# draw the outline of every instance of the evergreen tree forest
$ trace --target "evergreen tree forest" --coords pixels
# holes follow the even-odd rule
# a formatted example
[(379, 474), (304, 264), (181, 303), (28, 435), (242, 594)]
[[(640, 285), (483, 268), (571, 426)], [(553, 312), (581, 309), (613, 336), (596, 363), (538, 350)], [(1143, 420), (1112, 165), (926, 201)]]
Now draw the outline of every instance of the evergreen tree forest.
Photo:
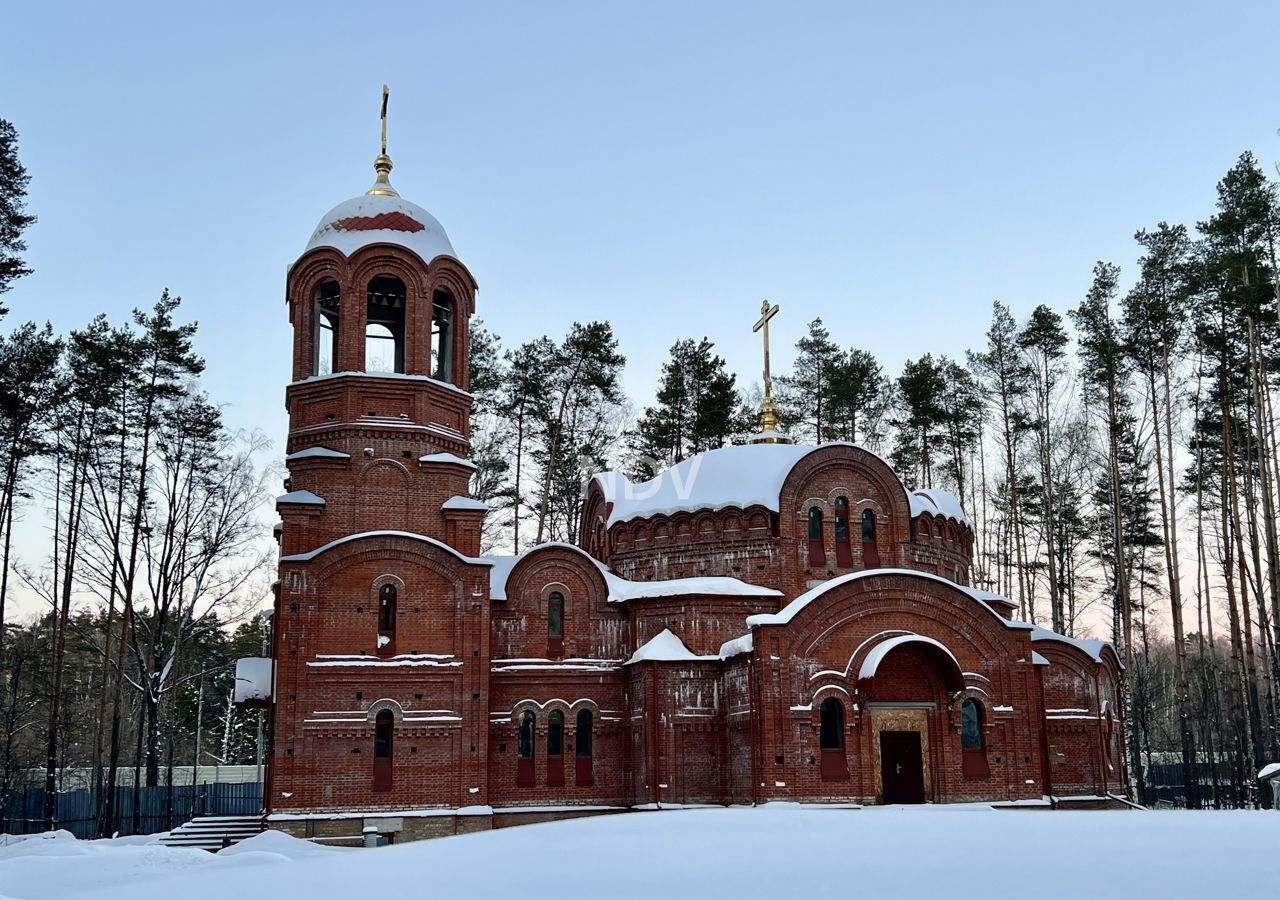
[[(153, 304), (115, 322), (103, 315), (64, 335), (31, 321), (0, 335), (0, 833), (11, 792), (44, 788), (44, 824), (53, 824), (57, 790), (92, 787), (99, 834), (118, 826), (118, 789), (173, 783), (173, 768), (256, 762), (257, 717), (231, 705), (235, 659), (261, 654), (262, 624), (254, 613), (270, 595), (273, 549), (264, 505), (271, 495), (260, 437), (230, 432), (218, 405), (201, 390), (196, 324), (182, 322), (181, 300), (165, 291)], [(25, 274), (23, 230), (34, 221), (24, 205), (28, 177), (16, 154), (16, 132), (0, 120), (0, 291), (8, 291)], [(18, 555), (16, 534), (37, 540), (38, 550)], [(15, 613), (17, 597), (25, 599), (22, 616)]]
[[(796, 441), (852, 441), (884, 456), (910, 487), (943, 487), (959, 495), (977, 531), (973, 583), (1016, 600), (1021, 618), (1068, 635), (1104, 637), (1115, 644), (1127, 668), (1130, 769), (1138, 801), (1219, 807), (1248, 806), (1264, 801), (1254, 776), (1264, 762), (1280, 758), (1280, 580), (1275, 399), (1280, 386), (1279, 260), (1280, 220), (1277, 185), (1246, 152), (1206, 197), (1205, 219), (1189, 225), (1161, 222), (1136, 230), (1132, 263), (1097, 262), (1083, 296), (1019, 301), (993, 303), (984, 339), (960, 360), (926, 352), (887, 373), (870, 348), (847, 345), (818, 318), (811, 322), (776, 384), (782, 426)], [(545, 337), (503, 353), (488, 330), (475, 331), (473, 384), (485, 384), (477, 443), (478, 493), (494, 505), (489, 544), (510, 551), (531, 540), (575, 540), (583, 485), (592, 472), (611, 464), (637, 479), (651, 477), (692, 454), (749, 439), (760, 389), (739, 385), (706, 335), (681, 338), (671, 346), (651, 402), (633, 411), (616, 388), (623, 363), (608, 324), (575, 325), (563, 341)], [(1170, 767), (1191, 775), (1166, 785)]]
[[(1097, 262), (1082, 296), (1007, 298), (993, 303), (983, 337), (961, 359), (925, 352), (889, 372), (872, 348), (856, 346), (815, 318), (790, 355), (775, 347), (781, 427), (800, 442), (853, 441), (887, 458), (909, 487), (942, 487), (959, 495), (976, 531), (973, 583), (1014, 599), (1021, 618), (1067, 634), (1111, 639), (1125, 664), (1129, 763), (1136, 801), (1222, 808), (1259, 805), (1258, 768), (1280, 757), (1280, 466), (1275, 407), (1280, 385), (1280, 191), (1248, 152), (1206, 194), (1203, 221), (1146, 223), (1136, 231), (1133, 260)], [(40, 323), (2, 323), (0, 362), (0, 794), (32, 787), (64, 789), (68, 771), (85, 769), (98, 791), (104, 832), (116, 786), (166, 784), (174, 767), (255, 762), (257, 719), (229, 704), (236, 657), (259, 655), (274, 560), (269, 513), (275, 478), (262, 439), (229, 431), (216, 402), (202, 392), (198, 327), (184, 320), (179, 299), (167, 292), (126, 318), (99, 317), (64, 335)], [(608, 321), (566, 323), (565, 331), (508, 346), (483, 321), (471, 321), (473, 494), (493, 509), (485, 522), (485, 551), (516, 552), (546, 541), (577, 542), (586, 479), (606, 467), (645, 479), (694, 454), (747, 440), (758, 427), (759, 386), (740, 383), (707, 335), (684, 335), (671, 344), (651, 397), (633, 404), (621, 387), (626, 358)], [(0, 120), (0, 294), (25, 277), (23, 232), (31, 223), (15, 130)], [(45, 515), (39, 555), (16, 553), (13, 537)], [(39, 599), (35, 614), (11, 612), (18, 593)], [(1171, 794), (1161, 778), (1173, 764), (1187, 775)]]

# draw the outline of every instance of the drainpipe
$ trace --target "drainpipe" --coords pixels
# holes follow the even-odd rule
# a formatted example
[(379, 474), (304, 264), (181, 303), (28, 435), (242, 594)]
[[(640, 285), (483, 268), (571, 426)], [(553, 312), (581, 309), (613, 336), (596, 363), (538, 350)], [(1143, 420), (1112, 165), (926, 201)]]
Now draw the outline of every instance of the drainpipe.
[(748, 658), (748, 684), (750, 717), (748, 733), (750, 748), (751, 770), (751, 802), (753, 807), (759, 805), (760, 763), (759, 729), (762, 727), (761, 722), (762, 711), (759, 702), (759, 694), (755, 664), (756, 646), (755, 635), (757, 630), (752, 628), (752, 651)]
[(1108, 796), (1109, 792), (1106, 772), (1107, 766), (1107, 750), (1104, 739), (1104, 722), (1102, 710), (1103, 703), (1101, 694), (1100, 675), (1101, 663), (1095, 666), (1094, 680), (1095, 684), (1095, 700), (1098, 710), (1097, 720), (1098, 724), (1097, 735), (1097, 741), (1099, 748), (1099, 768), (1098, 775), (1101, 780), (1102, 787), (1101, 796)]
[(653, 706), (650, 733), (651, 737), (650, 750), (653, 801), (656, 807), (660, 809), (661, 797), (660, 783), (661, 777), (659, 762), (659, 746), (660, 736), (659, 721), (662, 715), (658, 698), (658, 683), (656, 663), (649, 661), (651, 689), (650, 694)]

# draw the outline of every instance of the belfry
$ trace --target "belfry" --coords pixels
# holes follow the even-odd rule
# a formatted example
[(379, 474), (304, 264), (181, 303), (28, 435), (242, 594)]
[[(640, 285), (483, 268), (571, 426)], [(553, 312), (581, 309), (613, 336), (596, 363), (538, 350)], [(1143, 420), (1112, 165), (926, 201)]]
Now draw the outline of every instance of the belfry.
[(600, 473), (587, 484), (578, 545), (543, 543), (516, 555), (485, 554), (480, 528), (490, 508), (470, 495), (468, 349), (477, 285), (438, 221), (391, 186), (385, 87), (374, 186), (326, 213), (287, 274), (286, 299), (293, 334), (285, 492), (278, 498), (280, 566), (275, 598), (265, 802), (270, 826), (327, 841), (407, 840), (544, 819), (678, 804), (1004, 802), (1068, 796), (1103, 805), (1126, 790), (1119, 658), (1106, 643), (1068, 638), (1016, 620), (1009, 599), (970, 586), (974, 533), (959, 499), (943, 490), (912, 490), (876, 454), (852, 444), (797, 445), (779, 431), (768, 357), (768, 327), (779, 306), (764, 302), (757, 325), (766, 348), (760, 433), (748, 443), (703, 452), (638, 485), (619, 472)]

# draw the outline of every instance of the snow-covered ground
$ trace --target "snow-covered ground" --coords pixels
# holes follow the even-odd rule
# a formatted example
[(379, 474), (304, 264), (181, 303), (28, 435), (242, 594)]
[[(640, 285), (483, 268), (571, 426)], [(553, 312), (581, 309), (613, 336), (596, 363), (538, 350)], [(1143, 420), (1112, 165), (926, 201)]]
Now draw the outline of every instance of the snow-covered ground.
[(197, 850), (169, 849), (137, 839), (84, 842), (69, 837), (37, 838), (0, 848), (0, 898), (92, 897), (104, 900), (218, 900), (384, 897), (606, 897), (610, 900), (867, 897), (958, 898), (974, 896), (1044, 900), (1080, 897), (1220, 897), (1265, 895), (1274, 881), (1280, 838), (1280, 815), (1272, 812), (1086, 812), (996, 811), (984, 807), (886, 808), (854, 810), (768, 808), (706, 809), (625, 814), (514, 828), (369, 850), (325, 848), (270, 832), (215, 855)]

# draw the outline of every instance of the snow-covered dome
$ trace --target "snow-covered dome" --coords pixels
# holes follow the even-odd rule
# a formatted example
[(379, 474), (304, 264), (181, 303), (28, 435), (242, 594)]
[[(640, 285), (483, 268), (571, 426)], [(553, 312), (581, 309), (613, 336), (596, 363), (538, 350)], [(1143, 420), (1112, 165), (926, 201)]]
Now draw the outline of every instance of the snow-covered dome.
[(374, 161), (376, 176), (374, 185), (364, 194), (341, 203), (324, 216), (308, 241), (304, 254), (318, 247), (333, 247), (348, 257), (363, 246), (379, 243), (397, 244), (413, 251), (427, 264), (440, 254), (457, 258), (447, 235), (438, 220), (423, 208), (402, 198), (390, 183), (389, 176), (393, 166), (385, 151), (385, 101), (384, 97), (384, 150)]
[(309, 240), (304, 253), (318, 247), (333, 247), (348, 257), (361, 247), (376, 243), (393, 243), (414, 251), (427, 263), (439, 255), (456, 256), (448, 237), (438, 220), (421, 207), (394, 194), (372, 193), (352, 198), (336, 206), (323, 217)]

